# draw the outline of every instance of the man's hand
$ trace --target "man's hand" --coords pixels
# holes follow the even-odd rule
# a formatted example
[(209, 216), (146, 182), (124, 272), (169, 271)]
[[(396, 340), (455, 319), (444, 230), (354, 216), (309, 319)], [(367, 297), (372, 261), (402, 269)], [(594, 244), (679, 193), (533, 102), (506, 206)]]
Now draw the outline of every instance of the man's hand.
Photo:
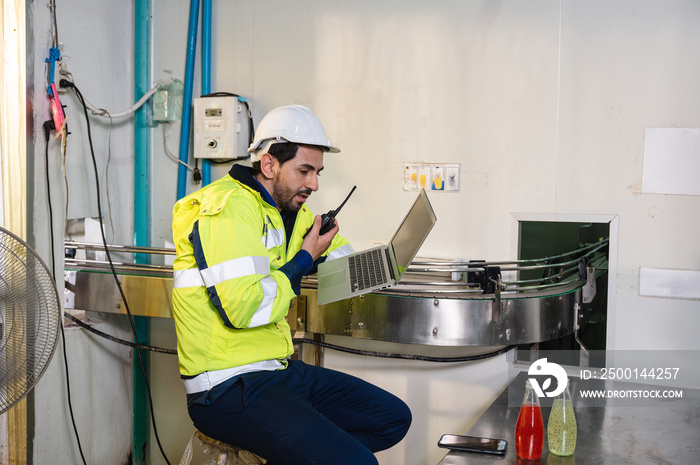
[(333, 228), (323, 235), (319, 236), (319, 232), (321, 225), (321, 215), (316, 215), (314, 222), (309, 232), (303, 242), (301, 248), (302, 250), (306, 250), (312, 257), (315, 262), (326, 250), (327, 250), (336, 234), (338, 233), (339, 229), (338, 221), (335, 219), (335, 225)]

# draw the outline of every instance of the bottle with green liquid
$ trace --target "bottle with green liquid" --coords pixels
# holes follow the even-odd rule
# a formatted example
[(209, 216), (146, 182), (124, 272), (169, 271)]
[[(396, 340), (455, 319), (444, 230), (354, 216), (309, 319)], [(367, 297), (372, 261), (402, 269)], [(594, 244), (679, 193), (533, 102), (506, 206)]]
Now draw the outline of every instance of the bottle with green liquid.
[(577, 436), (577, 425), (568, 384), (564, 391), (554, 399), (549, 418), (547, 430), (549, 452), (558, 456), (569, 456), (573, 454), (576, 446)]

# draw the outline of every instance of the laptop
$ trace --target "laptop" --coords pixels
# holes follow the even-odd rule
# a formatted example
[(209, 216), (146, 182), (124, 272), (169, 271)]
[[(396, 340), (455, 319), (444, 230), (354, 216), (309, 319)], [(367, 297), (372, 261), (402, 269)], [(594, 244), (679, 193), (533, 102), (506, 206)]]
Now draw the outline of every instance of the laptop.
[(321, 263), (318, 267), (318, 304), (322, 305), (346, 298), (357, 296), (393, 286), (398, 283), (436, 222), (436, 217), (425, 191), (421, 191), (388, 245), (380, 246)]

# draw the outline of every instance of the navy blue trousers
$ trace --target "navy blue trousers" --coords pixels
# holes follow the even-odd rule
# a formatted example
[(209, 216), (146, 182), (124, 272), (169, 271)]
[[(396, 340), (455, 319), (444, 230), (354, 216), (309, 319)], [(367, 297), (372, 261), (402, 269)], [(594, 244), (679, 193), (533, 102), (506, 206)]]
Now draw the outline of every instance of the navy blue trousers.
[(189, 402), (188, 410), (196, 428), (208, 436), (253, 452), (266, 459), (270, 465), (374, 465), (378, 463), (373, 453), (394, 446), (405, 436), (411, 423), (411, 413), (406, 404), (395, 396), (371, 384), (350, 375), (292, 360), (286, 370), (244, 374), (225, 384), (214, 388), (196, 402)]

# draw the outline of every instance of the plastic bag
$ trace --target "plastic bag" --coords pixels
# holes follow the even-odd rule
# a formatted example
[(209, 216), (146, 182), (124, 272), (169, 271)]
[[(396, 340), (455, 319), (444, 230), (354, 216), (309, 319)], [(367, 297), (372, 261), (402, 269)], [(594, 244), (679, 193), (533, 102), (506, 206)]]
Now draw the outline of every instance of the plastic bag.
[(190, 439), (187, 445), (183, 454), (183, 456), (180, 462), (180, 465), (189, 465), (191, 464), (192, 456), (192, 447), (195, 434), (193, 434)]
[(266, 461), (260, 457), (248, 451), (237, 448), (221, 443), (210, 438), (203, 439), (204, 435), (196, 431), (190, 439), (186, 447), (181, 460), (180, 465), (191, 465), (196, 447), (194, 445), (194, 438), (197, 437), (203, 452), (204, 460), (200, 465), (265, 465)]

